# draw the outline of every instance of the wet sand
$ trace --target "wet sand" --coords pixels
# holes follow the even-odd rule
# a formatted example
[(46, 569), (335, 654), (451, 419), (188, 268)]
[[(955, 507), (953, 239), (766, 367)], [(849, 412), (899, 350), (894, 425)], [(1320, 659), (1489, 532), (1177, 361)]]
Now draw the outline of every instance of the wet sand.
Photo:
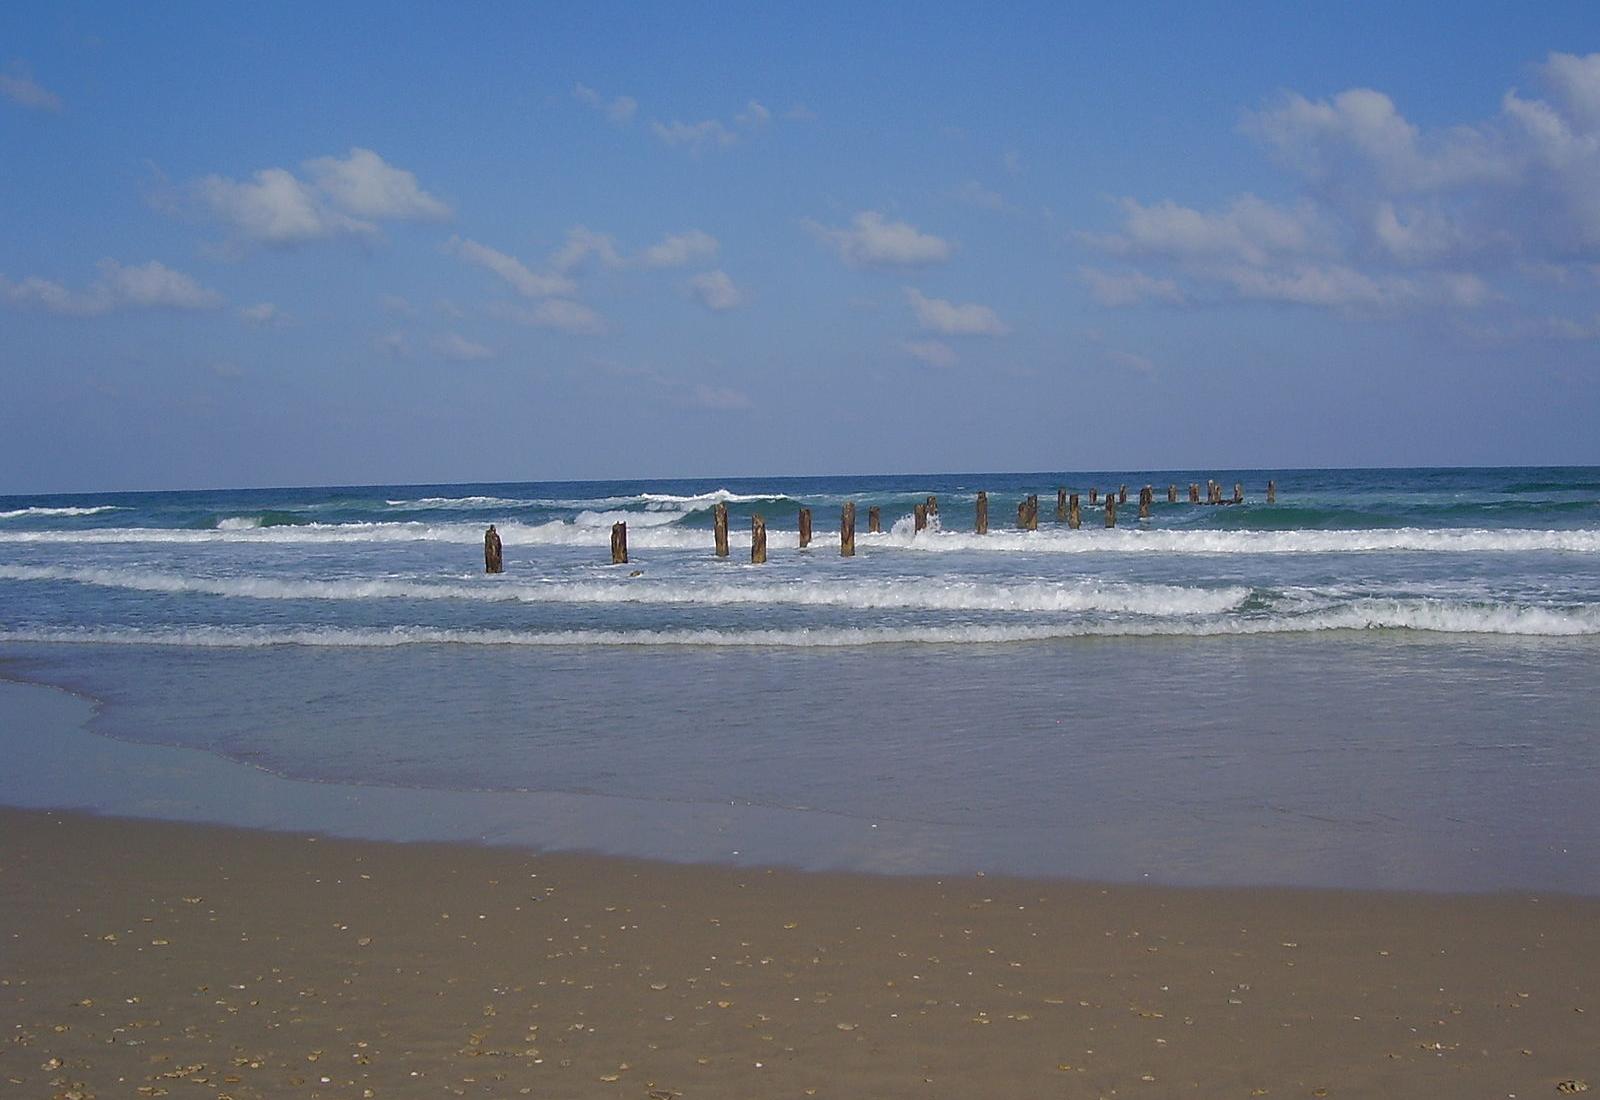
[(26, 1097), (527, 1096), (589, 1097), (1318, 1096), (1554, 1096), (1600, 1076), (1600, 900), (1524, 894), (1456, 897), (1275, 890), (1185, 890), (985, 878), (907, 879), (683, 866), (464, 846), (383, 844), (59, 813), (0, 810), (0, 1094)]

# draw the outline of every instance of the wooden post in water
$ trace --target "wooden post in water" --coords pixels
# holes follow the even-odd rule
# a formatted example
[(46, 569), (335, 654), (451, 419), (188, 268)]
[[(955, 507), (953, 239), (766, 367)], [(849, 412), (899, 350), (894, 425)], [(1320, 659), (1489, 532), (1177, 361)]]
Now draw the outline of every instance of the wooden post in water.
[(868, 529), (869, 533), (880, 533), (881, 529), (881, 511), (879, 506), (870, 506), (868, 510)]
[(930, 517), (938, 515), (938, 505), (937, 496), (933, 495), (929, 495), (926, 499), (925, 506), (927, 515)]
[(613, 524), (611, 535), (611, 558), (612, 564), (624, 564), (628, 563), (627, 538), (627, 528), (625, 522), (617, 522)]
[(926, 529), (928, 516), (927, 505), (924, 503), (920, 503), (914, 506), (914, 532), (920, 532)]
[(1139, 496), (1138, 513), (1140, 519), (1149, 519), (1153, 500), (1153, 488), (1148, 485), (1141, 489)]
[(714, 530), (715, 554), (719, 557), (727, 557), (729, 553), (728, 526), (728, 511), (726, 502), (718, 502), (714, 507)]
[(1277, 494), (1275, 480), (1269, 480), (1267, 484), (1266, 497), (1267, 504), (1275, 504)]
[(986, 491), (981, 491), (977, 494), (976, 509), (975, 530), (978, 535), (986, 535), (988, 531), (988, 500)]
[(1089, 495), (1089, 503), (1091, 507), (1095, 506), (1098, 501), (1098, 490), (1095, 488), (1091, 488)]
[(1178, 499), (1178, 492), (1176, 484), (1169, 484), (1167, 495), (1167, 499), (1168, 503), (1176, 503)]
[(1199, 487), (1198, 483), (1190, 483), (1189, 490), (1189, 502), (1196, 505), (1200, 502), (1199, 493)]
[(1068, 510), (1068, 523), (1070, 529), (1079, 529), (1081, 525), (1081, 518), (1079, 494), (1075, 492), (1069, 495)]
[[(843, 505), (841, 515), (841, 556), (854, 556), (855, 550), (855, 517), (856, 509), (855, 502), (849, 501)], [(874, 508), (870, 511), (875, 514), (878, 510)]]
[(1056, 506), (1056, 522), (1060, 523), (1066, 519), (1067, 511), (1067, 493), (1065, 489), (1058, 486)]
[(1018, 530), (1027, 530), (1027, 502), (1025, 498), (1018, 503), (1016, 525)]
[(1236, 481), (1234, 488), (1233, 503), (1238, 504), (1243, 503), (1243, 490), (1242, 483)]
[(812, 537), (812, 513), (810, 508), (800, 508), (798, 520), (799, 536), (799, 545), (802, 549), (808, 547)]
[(1118, 503), (1124, 505), (1127, 503), (1128, 488), (1125, 483), (1120, 486), (1118, 497)]
[(485, 570), (486, 574), (498, 574), (503, 572), (503, 560), (501, 540), (494, 525), (491, 524), (486, 531), (484, 540)]
[(752, 564), (761, 564), (767, 562), (767, 536), (765, 520), (760, 514), (752, 515), (752, 536), (751, 559)]
[(1038, 530), (1038, 498), (1037, 494), (1030, 494), (1027, 499), (1028, 517), (1028, 530)]
[(1117, 499), (1114, 494), (1108, 493), (1105, 500), (1104, 526), (1107, 528), (1114, 528), (1116, 524)]

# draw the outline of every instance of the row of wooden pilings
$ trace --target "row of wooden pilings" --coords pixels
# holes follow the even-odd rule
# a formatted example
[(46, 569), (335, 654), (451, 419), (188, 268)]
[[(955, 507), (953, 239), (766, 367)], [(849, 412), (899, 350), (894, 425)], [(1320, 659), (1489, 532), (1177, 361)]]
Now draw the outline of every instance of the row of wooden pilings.
[[(1061, 488), (1057, 490), (1055, 518), (1075, 530), (1081, 527), (1080, 494)], [(848, 500), (841, 509), (840, 555), (855, 556), (856, 503)], [(713, 534), (716, 557), (729, 557), (728, 510), (725, 502), (714, 505)], [(765, 518), (758, 514), (752, 516), (751, 562), (758, 565), (767, 561), (767, 530)], [(1018, 504), (1016, 527), (1020, 530), (1037, 531), (1039, 523), (1039, 495), (1031, 494)], [(500, 538), (491, 524), (485, 536), (485, 568), (488, 573), (503, 572)], [(627, 523), (614, 522), (611, 533), (611, 563), (628, 564)], [(1224, 499), (1222, 484), (1210, 479), (1206, 484), (1207, 505), (1243, 504), (1243, 483), (1235, 482), (1231, 499)], [(1128, 503), (1128, 487), (1122, 484), (1116, 492), (1108, 491), (1104, 498), (1104, 527), (1115, 528), (1118, 506)], [(913, 508), (914, 532), (922, 532), (938, 514), (938, 498), (931, 495)], [(976, 497), (975, 532), (981, 536), (989, 532), (988, 493), (980, 491)], [(812, 509), (801, 507), (798, 513), (799, 547), (808, 548), (813, 538)], [(1154, 501), (1154, 488), (1148, 484), (1139, 491), (1137, 502), (1139, 519), (1149, 519)], [(868, 533), (881, 532), (881, 510), (877, 505), (868, 508)], [(1201, 504), (1199, 482), (1188, 486), (1189, 503)], [(1266, 503), (1276, 503), (1276, 483), (1269, 479), (1266, 489)], [(1167, 503), (1177, 503), (1179, 498), (1176, 483), (1167, 487)], [(1089, 506), (1100, 506), (1098, 489), (1089, 490)]]

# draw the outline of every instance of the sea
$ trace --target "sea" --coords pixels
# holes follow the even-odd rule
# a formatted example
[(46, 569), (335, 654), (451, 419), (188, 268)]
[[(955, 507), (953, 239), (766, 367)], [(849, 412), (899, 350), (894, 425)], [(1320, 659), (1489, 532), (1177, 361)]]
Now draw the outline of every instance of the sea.
[[(1440, 891), (1541, 890), (1600, 895), (1600, 468), (1089, 471), (371, 486), (0, 497), (0, 803), (399, 840), (465, 841), (673, 860), (895, 874), (1003, 874), (1186, 886), (1271, 885)], [(504, 545), (504, 573), (484, 574), (483, 533), (493, 523)], [(840, 555), (841, 507), (856, 504), (855, 556)], [(1214, 480), (1232, 504), (1189, 503), (1189, 484)], [(1057, 490), (1080, 494), (1081, 528), (1057, 518)], [(730, 555), (712, 551), (716, 504), (730, 514)], [(1090, 498), (1128, 487), (1112, 528)], [(768, 561), (750, 562), (752, 517), (766, 521)], [(1038, 530), (1018, 530), (1017, 504), (1038, 494)], [(626, 522), (629, 562), (611, 564), (611, 533)], [(990, 531), (974, 531), (978, 492), (987, 493)], [(812, 510), (814, 540), (799, 546), (798, 511)], [(937, 508), (917, 531), (913, 512), (932, 496)], [(1155, 493), (1148, 519), (1137, 508), (1144, 485)]]

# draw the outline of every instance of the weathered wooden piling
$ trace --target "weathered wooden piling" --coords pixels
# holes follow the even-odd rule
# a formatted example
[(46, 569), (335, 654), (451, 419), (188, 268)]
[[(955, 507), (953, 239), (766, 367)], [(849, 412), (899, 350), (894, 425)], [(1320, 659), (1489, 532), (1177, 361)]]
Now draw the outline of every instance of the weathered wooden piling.
[(1115, 494), (1107, 493), (1105, 500), (1104, 525), (1107, 528), (1114, 528), (1116, 524), (1117, 500)]
[[(841, 539), (841, 556), (854, 556), (855, 550), (855, 528), (856, 506), (854, 501), (848, 501), (842, 506), (840, 531)], [(872, 508), (868, 515), (874, 515), (878, 512), (877, 508)]]
[(1275, 480), (1269, 480), (1267, 484), (1266, 495), (1266, 503), (1275, 505), (1277, 493)]
[(939, 514), (937, 495), (929, 495), (926, 499), (925, 506), (927, 515), (931, 517)]
[(1091, 507), (1096, 505), (1098, 501), (1098, 490), (1095, 488), (1091, 488), (1089, 495), (1089, 503)]
[(751, 563), (760, 564), (767, 562), (767, 534), (765, 520), (760, 514), (752, 515), (752, 534)]
[(1178, 497), (1178, 490), (1176, 484), (1169, 484), (1167, 492), (1167, 503), (1177, 503)]
[(1126, 484), (1122, 484), (1120, 487), (1118, 497), (1118, 503), (1124, 506), (1127, 502), (1128, 492), (1128, 488)]
[(868, 529), (869, 533), (879, 533), (881, 530), (881, 511), (879, 506), (870, 506), (868, 510)]
[(1019, 530), (1037, 530), (1038, 524), (1038, 498), (1036, 494), (1031, 494), (1019, 503), (1017, 526)]
[(914, 520), (914, 532), (920, 532), (926, 529), (928, 520), (927, 504), (919, 504), (915, 505), (913, 514)]
[(727, 557), (729, 553), (728, 524), (728, 509), (725, 502), (718, 502), (714, 507), (713, 517), (714, 521), (714, 530), (715, 552), (717, 557)]
[(491, 524), (485, 533), (484, 540), (485, 570), (486, 574), (498, 574), (503, 572), (503, 557), (501, 540), (494, 525)]
[(1243, 490), (1242, 483), (1236, 482), (1234, 487), (1233, 504), (1239, 504), (1243, 503)]
[(1066, 519), (1067, 513), (1067, 491), (1063, 488), (1058, 488), (1056, 504), (1056, 522), (1060, 523)]
[(800, 508), (798, 517), (799, 545), (802, 549), (808, 547), (812, 539), (812, 513), (810, 508)]
[(611, 558), (612, 564), (624, 564), (628, 563), (627, 536), (626, 522), (617, 522), (613, 524), (611, 535)]
[(1070, 529), (1079, 529), (1081, 525), (1081, 518), (1079, 494), (1075, 492), (1069, 495), (1068, 508), (1068, 523)]
[(1147, 485), (1140, 490), (1138, 502), (1138, 514), (1140, 519), (1149, 519), (1153, 500), (1153, 488)]
[(975, 530), (977, 534), (985, 536), (988, 532), (989, 521), (988, 516), (988, 500), (986, 491), (980, 491), (977, 495), (976, 506)]
[(1189, 490), (1189, 502), (1196, 505), (1200, 502), (1199, 491), (1199, 487), (1198, 483), (1190, 483)]

